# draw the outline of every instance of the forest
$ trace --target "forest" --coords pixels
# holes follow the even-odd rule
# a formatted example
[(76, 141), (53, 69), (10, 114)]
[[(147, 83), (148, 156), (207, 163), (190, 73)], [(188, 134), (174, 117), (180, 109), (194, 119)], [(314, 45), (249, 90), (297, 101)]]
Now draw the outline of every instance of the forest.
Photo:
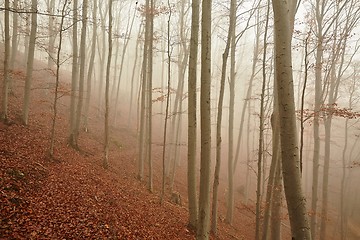
[(253, 239), (260, 240), (299, 239), (342, 240), (360, 239), (360, 150), (360, 48), (360, 2), (356, 0), (203, 0), (132, 1), (128, 0), (0, 0), (1, 61), (0, 76), (0, 239)]

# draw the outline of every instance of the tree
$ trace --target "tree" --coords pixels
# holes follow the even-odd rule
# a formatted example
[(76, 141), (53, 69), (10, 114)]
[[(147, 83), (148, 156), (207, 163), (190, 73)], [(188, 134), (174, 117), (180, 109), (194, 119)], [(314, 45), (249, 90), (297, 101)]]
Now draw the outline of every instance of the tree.
[(229, 39), (230, 43), (230, 63), (229, 86), (229, 115), (228, 138), (228, 185), (227, 206), (226, 221), (231, 225), (233, 221), (234, 203), (234, 172), (233, 165), (234, 161), (233, 156), (233, 135), (234, 117), (235, 95), (235, 56), (236, 40), (237, 42), (236, 35), (236, 15), (237, 3), (232, 1), (230, 8), (230, 19), (229, 34), (231, 34), (231, 39)]
[(189, 95), (188, 100), (188, 151), (187, 155), (188, 159), (187, 179), (188, 185), (189, 216), (189, 227), (196, 228), (198, 216), (198, 206), (196, 196), (196, 142), (197, 136), (196, 132), (197, 128), (197, 120), (196, 116), (197, 96), (196, 92), (197, 70), (198, 41), (199, 23), (199, 0), (192, 0), (192, 17), (191, 26), (190, 49), (189, 62), (188, 85), (188, 91)]
[(97, 27), (97, 11), (98, 7), (97, 0), (94, 0), (93, 3), (92, 22), (93, 26), (92, 30), (91, 51), (87, 75), (87, 86), (85, 102), (84, 123), (84, 128), (87, 133), (88, 130), (88, 118), (90, 103), (90, 99), (92, 88), (92, 77), (94, 69), (95, 52), (96, 48)]
[(287, 203), (290, 221), (292, 237), (294, 239), (311, 239), (311, 235), (306, 212), (306, 200), (302, 192), (301, 186), (300, 175), (299, 156), (297, 143), (296, 124), (293, 79), (291, 61), (292, 63), (291, 44), (292, 32), (294, 24), (295, 11), (297, 1), (290, 0), (285, 2), (278, 0), (272, 0), (274, 14), (275, 50), (275, 70), (278, 95), (279, 117), (280, 125), (281, 152), (285, 194)]
[[(115, 109), (114, 115), (115, 119), (114, 122), (116, 125), (116, 120), (118, 113), (118, 107), (120, 91), (120, 86), (123, 69), (125, 58), (126, 53), (128, 44), (129, 43), (131, 38), (130, 37), (131, 35), (134, 22), (136, 10), (135, 10), (130, 24), (130, 18), (128, 21), (124, 38), (123, 44), (123, 48), (121, 56), (121, 60), (118, 79), (117, 86), (113, 88), (113, 93), (116, 88), (116, 90)], [(137, 5), (137, 1), (135, 4)]]
[(73, 19), (72, 40), (72, 55), (71, 88), (70, 109), (69, 123), (70, 127), (70, 131), (69, 142), (72, 146), (73, 147), (75, 147), (74, 142), (75, 137), (74, 134), (75, 129), (76, 113), (76, 95), (77, 91), (78, 73), (78, 37), (77, 39), (78, 31), (77, 27), (78, 17), (78, 0), (74, 0), (73, 3)]
[(57, 108), (58, 98), (58, 91), (60, 79), (59, 80), (60, 66), (61, 66), (60, 57), (62, 46), (64, 28), (63, 30), (64, 20), (66, 16), (66, 9), (68, 2), (69, 1), (65, 0), (63, 7), (61, 11), (61, 19), (59, 29), (60, 30), (59, 35), (59, 42), (57, 50), (56, 63), (56, 73), (55, 90), (53, 106), (53, 114), (51, 132), (50, 154), (51, 159), (52, 158), (54, 157), (55, 137), (55, 127), (58, 110)]
[(108, 5), (109, 10), (108, 23), (109, 23), (108, 38), (108, 56), (106, 70), (106, 74), (105, 95), (105, 131), (104, 152), (103, 168), (108, 168), (109, 164), (108, 162), (109, 148), (109, 90), (110, 74), (110, 70), (112, 51), (112, 7), (113, 1), (109, 0), (109, 7)]
[(54, 46), (57, 33), (58, 32), (54, 30), (55, 28), (54, 20), (55, 18), (54, 14), (55, 10), (55, 0), (47, 0), (47, 3), (46, 1), (49, 16), (49, 20), (48, 33), (49, 37), (48, 42), (48, 63), (48, 68), (51, 68), (53, 65), (55, 59), (54, 58), (54, 53), (55, 51)]
[(262, 83), (260, 101), (260, 107), (259, 126), (258, 161), (257, 177), (256, 204), (256, 224), (255, 239), (260, 239), (260, 227), (261, 211), (260, 207), (261, 201), (261, 190), (262, 170), (263, 158), (264, 140), (265, 105), (265, 98), (266, 76), (266, 69), (267, 39), (269, 19), (270, 4), (269, 0), (267, 6), (265, 29), (264, 35), (264, 39), (262, 67)]
[(76, 148), (74, 149), (79, 149), (78, 142), (79, 135), (80, 131), (80, 125), (82, 113), (84, 98), (84, 89), (85, 73), (85, 69), (86, 53), (85, 55), (86, 45), (87, 23), (88, 0), (83, 0), (82, 13), (82, 26), (81, 30), (80, 49), (80, 55), (79, 78), (79, 85), (78, 89), (79, 89), (78, 99), (76, 111), (75, 124), (73, 131), (72, 145)]
[(28, 120), (30, 101), (31, 84), (32, 78), (33, 68), (34, 56), (36, 40), (37, 22), (37, 0), (32, 0), (31, 9), (32, 13), (31, 14), (31, 27), (29, 44), (29, 48), (27, 58), (26, 76), (25, 83), (25, 89), (23, 107), (22, 120), (25, 125), (28, 125)]
[[(232, 53), (235, 53), (235, 44), (231, 44), (235, 42), (235, 31), (236, 9), (236, 0), (231, 0), (230, 5), (229, 22), (229, 26), (226, 44), (222, 57), (222, 63), (220, 84), (220, 88), (218, 104), (218, 108), (216, 128), (216, 161), (214, 179), (213, 188), (212, 223), (211, 228), (212, 232), (216, 234), (217, 230), (217, 211), (218, 191), (220, 170), (221, 160), (221, 144), (222, 140), (221, 137), (222, 117), (223, 113), (222, 113), (224, 94), (225, 84), (227, 65), (227, 61), (231, 45), (232, 49)], [(229, 181), (229, 188), (233, 189), (232, 184), (233, 180), (232, 171), (232, 159), (230, 162), (230, 156), (228, 164), (230, 173), (228, 177)], [(233, 201), (231, 200), (228, 203), (228, 213), (230, 212), (229, 220), (227, 215), (227, 220), (230, 224), (232, 221), (233, 205)], [(234, 94), (234, 82), (235, 74), (230, 74), (230, 83), (230, 92)], [(233, 114), (233, 109), (229, 109), (229, 114)], [(234, 58), (232, 62), (231, 70), (233, 70)], [(233, 100), (233, 94), (229, 97)], [(228, 197), (228, 199), (232, 199), (234, 198)], [(232, 128), (230, 125), (228, 129)], [(235, 104), (229, 104), (233, 106)], [(229, 151), (229, 156), (230, 154), (230, 149)], [(230, 190), (228, 193), (230, 194)]]
[(1, 117), (4, 122), (8, 122), (8, 101), (9, 81), (9, 62), (10, 48), (9, 19), (9, 0), (5, 0), (5, 12), (4, 16), (5, 28), (5, 44), (4, 65), (4, 72), (3, 81), (4, 81), (3, 85), (2, 112)]
[(201, 161), (200, 172), (200, 184), (199, 207), (199, 213), (197, 233), (197, 239), (208, 239), (209, 237), (210, 204), (210, 177), (211, 155), (211, 142), (210, 101), (211, 79), (211, 4), (211, 0), (202, 2), (201, 39), (201, 64), (200, 113), (201, 119), (200, 123), (201, 131), (201, 150), (200, 157)]
[[(13, 26), (12, 37), (11, 52), (10, 65), (10, 69), (13, 71), (18, 48), (18, 13), (14, 11), (13, 14)], [(13, 8), (16, 9), (18, 8), (18, 0), (14, 0), (13, 3)], [(11, 89), (11, 82), (10, 84), (10, 91)]]

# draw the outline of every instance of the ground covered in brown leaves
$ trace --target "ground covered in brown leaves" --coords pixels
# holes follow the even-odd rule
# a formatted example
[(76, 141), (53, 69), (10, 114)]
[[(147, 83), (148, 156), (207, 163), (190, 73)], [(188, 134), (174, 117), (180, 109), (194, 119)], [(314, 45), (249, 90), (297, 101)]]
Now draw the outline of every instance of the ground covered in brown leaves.
[[(0, 239), (194, 239), (194, 233), (187, 228), (187, 218), (186, 197), (183, 206), (171, 203), (168, 199), (161, 206), (159, 194), (161, 174), (155, 174), (155, 191), (151, 194), (146, 188), (146, 183), (136, 179), (136, 136), (134, 131), (122, 126), (111, 129), (110, 168), (105, 170), (102, 166), (102, 117), (96, 117), (96, 111), (92, 112), (90, 121), (89, 132), (82, 132), (80, 136), (80, 152), (73, 149), (67, 144), (68, 128), (67, 124), (69, 100), (65, 95), (59, 103), (59, 116), (57, 116), (55, 158), (50, 160), (48, 152), (50, 145), (50, 128), (52, 116), (52, 93), (42, 87), (49, 78), (49, 73), (42, 69), (42, 63), (37, 63), (37, 70), (34, 74), (29, 126), (24, 126), (20, 119), (22, 106), (24, 79), (24, 73), (22, 69), (13, 73), (14, 85), (14, 93), (10, 95), (9, 124), (0, 123)], [(240, 209), (242, 205), (237, 205), (236, 212), (246, 212), (241, 215), (236, 214), (234, 226), (230, 226), (219, 220), (219, 239), (253, 239), (254, 218), (249, 210)], [(182, 182), (177, 184), (182, 196), (186, 196), (186, 183)], [(186, 179), (186, 173), (184, 168), (178, 172), (177, 179)], [(155, 150), (155, 165), (160, 165), (160, 154)], [(1, 86), (3, 80), (1, 71)]]

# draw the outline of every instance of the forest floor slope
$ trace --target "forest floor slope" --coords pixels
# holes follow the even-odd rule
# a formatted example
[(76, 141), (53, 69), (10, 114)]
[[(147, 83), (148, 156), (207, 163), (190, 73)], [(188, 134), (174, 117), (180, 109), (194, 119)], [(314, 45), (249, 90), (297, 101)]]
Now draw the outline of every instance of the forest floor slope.
[[(50, 129), (52, 118), (53, 91), (48, 87), (53, 85), (54, 76), (46, 68), (42, 62), (35, 62), (29, 123), (26, 127), (20, 121), (25, 76), (24, 68), (20, 67), (12, 73), (13, 85), (13, 92), (9, 97), (9, 124), (0, 123), (0, 239), (194, 239), (194, 233), (187, 228), (188, 213), (185, 199), (183, 207), (166, 201), (160, 206), (159, 195), (161, 175), (155, 173), (155, 193), (150, 193), (146, 188), (146, 183), (136, 180), (136, 150), (137, 142), (135, 132), (129, 129), (123, 124), (111, 129), (110, 168), (104, 170), (102, 166), (103, 148), (103, 120), (94, 106), (90, 109), (89, 132), (80, 132), (79, 144), (82, 151), (76, 151), (67, 145), (69, 105), (68, 83), (62, 81), (61, 86), (63, 97), (60, 98), (56, 129), (55, 159), (49, 158), (50, 136)], [(245, 210), (249, 216), (236, 219), (237, 223), (244, 231), (219, 221), (219, 239), (253, 239), (253, 217), (249, 211)], [(155, 165), (160, 166), (160, 148), (154, 152)], [(186, 185), (185, 181), (178, 184), (181, 195), (186, 196)], [(184, 166), (178, 174), (178, 179), (186, 179), (186, 171)], [(0, 73), (0, 86), (2, 89), (3, 73), (1, 68)], [(70, 79), (64, 73), (63, 79)], [(21, 59), (16, 63), (21, 66)]]

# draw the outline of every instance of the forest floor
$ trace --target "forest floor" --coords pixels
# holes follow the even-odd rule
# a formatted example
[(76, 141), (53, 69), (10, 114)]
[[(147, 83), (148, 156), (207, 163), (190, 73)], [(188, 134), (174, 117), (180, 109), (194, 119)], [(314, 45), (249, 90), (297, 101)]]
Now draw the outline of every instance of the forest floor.
[[(178, 205), (170, 201), (170, 192), (166, 196), (166, 200), (160, 205), (161, 173), (161, 147), (154, 147), (154, 192), (148, 192), (145, 177), (144, 181), (138, 181), (136, 167), (137, 147), (136, 131), (128, 128), (124, 119), (115, 127), (111, 127), (110, 166), (107, 170), (102, 167), (103, 151), (103, 119), (93, 105), (90, 110), (89, 131), (80, 133), (79, 144), (81, 151), (74, 150), (67, 144), (69, 107), (69, 75), (62, 73), (61, 86), (62, 96), (59, 103), (59, 112), (56, 119), (55, 158), (49, 158), (50, 138), (50, 129), (53, 116), (52, 109), (53, 91), (48, 89), (49, 80), (54, 78), (42, 62), (36, 62), (34, 68), (30, 113), (28, 126), (22, 125), (21, 116), (25, 75), (24, 67), (19, 67), (11, 74), (13, 82), (13, 92), (9, 97), (9, 123), (0, 123), (0, 239), (194, 239), (194, 232), (187, 228), (186, 166), (180, 166), (176, 178), (176, 190), (182, 195), (182, 205)], [(255, 220), (254, 206), (246, 206), (239, 202), (235, 208), (234, 224), (230, 226), (224, 222), (225, 203), (221, 202), (219, 208), (218, 235), (212, 239), (254, 239)], [(3, 73), (1, 67), (0, 74), (0, 88), (2, 89)], [(19, 66), (24, 65), (18, 62)]]

